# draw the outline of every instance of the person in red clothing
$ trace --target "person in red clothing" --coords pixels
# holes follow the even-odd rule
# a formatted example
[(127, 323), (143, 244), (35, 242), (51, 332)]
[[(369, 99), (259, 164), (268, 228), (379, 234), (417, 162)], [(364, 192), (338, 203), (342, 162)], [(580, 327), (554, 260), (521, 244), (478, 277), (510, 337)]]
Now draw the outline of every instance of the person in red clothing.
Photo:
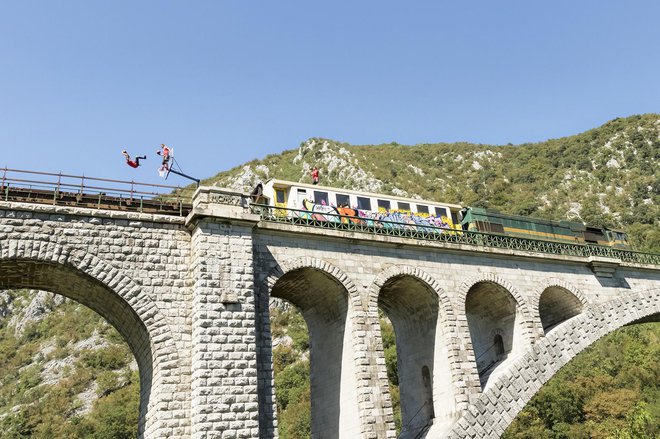
[(136, 155), (135, 160), (131, 160), (131, 158), (129, 154), (128, 154), (126, 150), (123, 150), (122, 153), (125, 157), (127, 165), (133, 168), (136, 168), (140, 166), (140, 160), (145, 160), (147, 156), (140, 156), (142, 157), (137, 156)]
[(319, 171), (317, 167), (315, 165), (313, 169), (311, 172), (311, 174), (313, 182), (314, 185), (318, 184), (319, 180)]
[(161, 149), (156, 151), (157, 155), (162, 156), (162, 164), (160, 170), (161, 172), (169, 169), (170, 153), (170, 148), (164, 144), (161, 144)]

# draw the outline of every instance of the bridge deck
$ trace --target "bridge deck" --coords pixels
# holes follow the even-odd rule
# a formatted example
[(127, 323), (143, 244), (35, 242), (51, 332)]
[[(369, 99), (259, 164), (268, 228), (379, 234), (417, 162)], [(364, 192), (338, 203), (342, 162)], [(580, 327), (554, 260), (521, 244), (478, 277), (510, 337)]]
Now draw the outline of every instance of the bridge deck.
[(275, 207), (253, 203), (250, 210), (259, 215), (262, 221), (284, 223), (306, 227), (314, 227), (362, 233), (410, 238), (430, 241), (492, 247), (515, 250), (583, 257), (600, 257), (616, 259), (625, 262), (656, 265), (660, 265), (660, 254), (645, 253), (619, 249), (595, 244), (568, 243), (510, 236), (493, 233), (471, 231), (395, 222), (375, 219), (366, 219), (338, 214), (324, 213), (322, 220), (311, 211)]
[(62, 174), (17, 170), (4, 168), (0, 188), (0, 199), (7, 201), (81, 207), (96, 209), (125, 211), (182, 216), (186, 216), (192, 209), (191, 199), (175, 194), (182, 189), (177, 186), (158, 185)]

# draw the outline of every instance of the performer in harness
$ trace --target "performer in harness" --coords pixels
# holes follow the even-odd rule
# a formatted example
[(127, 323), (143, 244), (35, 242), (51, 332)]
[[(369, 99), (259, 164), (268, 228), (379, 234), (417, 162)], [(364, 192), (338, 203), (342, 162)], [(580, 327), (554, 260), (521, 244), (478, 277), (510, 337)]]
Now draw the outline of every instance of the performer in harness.
[(140, 166), (140, 160), (146, 160), (146, 155), (144, 156), (137, 156), (136, 155), (135, 160), (131, 160), (131, 158), (129, 154), (128, 154), (126, 150), (123, 150), (122, 153), (124, 156), (126, 160), (126, 164), (132, 168), (136, 168)]
[(161, 149), (156, 151), (156, 154), (162, 157), (162, 162), (161, 166), (158, 171), (160, 176), (166, 179), (168, 178), (170, 173), (173, 173), (180, 176), (187, 178), (196, 182), (199, 187), (200, 180), (196, 178), (190, 176), (183, 173), (174, 156), (174, 149), (169, 147), (164, 144), (161, 144)]
[(159, 172), (163, 173), (161, 172), (169, 171), (170, 167), (169, 165), (170, 159), (170, 148), (164, 144), (160, 144), (161, 149), (156, 151), (156, 155), (162, 156), (162, 164), (160, 169)]

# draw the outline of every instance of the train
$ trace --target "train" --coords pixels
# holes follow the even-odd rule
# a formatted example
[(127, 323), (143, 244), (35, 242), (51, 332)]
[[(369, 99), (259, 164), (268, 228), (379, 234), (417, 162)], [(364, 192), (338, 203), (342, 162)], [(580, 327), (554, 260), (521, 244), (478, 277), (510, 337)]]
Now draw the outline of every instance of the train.
[(576, 244), (589, 244), (607, 246), (627, 250), (633, 250), (624, 231), (605, 227), (588, 226), (580, 222), (568, 221), (555, 221), (501, 213), (497, 210), (471, 207), (466, 207), (461, 210), (461, 223), (464, 230), (475, 231), (494, 234)]
[(605, 227), (595, 227), (572, 221), (556, 221), (506, 214), (495, 210), (434, 201), (379, 194), (276, 179), (257, 184), (252, 193), (252, 202), (256, 205), (269, 206), (276, 216), (318, 223), (354, 224), (368, 227), (410, 230), (438, 234), (446, 233), (459, 234), (465, 231), (574, 244), (588, 244), (606, 246), (626, 250), (633, 250), (624, 231)]

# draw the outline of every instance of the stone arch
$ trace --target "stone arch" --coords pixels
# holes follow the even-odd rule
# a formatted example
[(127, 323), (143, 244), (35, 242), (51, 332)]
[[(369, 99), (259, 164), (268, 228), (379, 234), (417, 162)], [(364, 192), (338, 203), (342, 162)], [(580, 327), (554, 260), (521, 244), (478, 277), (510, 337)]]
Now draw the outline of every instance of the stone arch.
[[(464, 366), (465, 370), (472, 370), (470, 381), (473, 385), (469, 390), (473, 393), (485, 388), (493, 374), (522, 353), (533, 340), (534, 321), (527, 302), (515, 287), (505, 280), (492, 273), (488, 273), (483, 276), (471, 279), (462, 284), (457, 295), (457, 307), (460, 311), (458, 318), (460, 330), (467, 342), (466, 349), (474, 355), (474, 361), (467, 360)], [(494, 354), (494, 334), (499, 334), (503, 340), (505, 354), (499, 357)], [(497, 302), (497, 307), (491, 306)]]
[(542, 284), (537, 291), (535, 299), (532, 305), (532, 309), (535, 315), (537, 315), (544, 334), (563, 322), (581, 313), (588, 304), (584, 295), (576, 288), (560, 279), (551, 279)]
[(360, 348), (361, 340), (354, 336), (354, 329), (360, 325), (357, 315), (361, 308), (357, 289), (348, 276), (340, 269), (324, 260), (310, 257), (300, 257), (281, 262), (264, 280), (268, 297), (278, 297), (289, 301), (300, 310), (307, 324), (310, 340), (310, 363), (312, 395), (312, 437), (336, 438), (353, 436), (364, 428), (360, 415), (360, 395), (365, 385), (358, 376), (358, 366), (356, 362), (356, 352), (362, 352), (367, 348)]
[(394, 277), (407, 275), (419, 279), (425, 283), (437, 294), (440, 304), (440, 311), (445, 315), (448, 320), (455, 320), (455, 313), (449, 297), (437, 280), (427, 273), (419, 268), (401, 265), (390, 265), (376, 276), (369, 291), (369, 307), (377, 305), (381, 289), (384, 283)]
[[(485, 273), (483, 276), (474, 277), (463, 282), (459, 288), (456, 298), (459, 304), (464, 304), (470, 290), (475, 284), (482, 283), (491, 283), (496, 284), (505, 289), (511, 294), (516, 301), (527, 323), (531, 326), (532, 313), (527, 302), (518, 290), (511, 284), (507, 281), (496, 275), (491, 273)], [(459, 305), (458, 309), (461, 310), (463, 307)], [(531, 338), (531, 330), (529, 334)]]
[[(175, 403), (175, 391), (165, 391), (166, 384), (183, 373), (183, 367), (171, 332), (157, 305), (141, 293), (141, 287), (129, 277), (107, 262), (82, 250), (49, 242), (26, 240), (5, 240), (0, 248), (0, 288), (28, 288), (50, 291), (75, 300), (99, 313), (123, 335), (137, 361), (140, 375), (140, 409), (138, 431), (138, 437), (172, 435), (173, 427), (165, 425), (159, 412), (181, 412), (177, 415), (188, 423), (189, 416), (185, 407), (169, 410), (168, 405)], [(179, 387), (176, 392), (188, 392)]]
[[(446, 437), (456, 439), (466, 437), (499, 437), (538, 390), (566, 364), (579, 353), (602, 337), (623, 326), (653, 317), (660, 320), (660, 288), (625, 295), (604, 303), (592, 306), (536, 343), (527, 353), (512, 364), (506, 374), (500, 376), (490, 388), (474, 400)], [(488, 423), (478, 422), (486, 414), (499, 422)]]
[[(459, 356), (455, 342), (455, 313), (448, 296), (435, 278), (419, 268), (402, 265), (391, 265), (379, 273), (373, 282), (369, 291), (369, 313), (375, 321), (373, 327), (377, 329), (376, 351), (378, 356), (384, 356), (378, 321), (378, 307), (384, 310), (394, 327), (396, 339), (403, 428), (400, 437), (413, 437), (431, 423), (451, 423), (456, 416), (460, 390), (455, 385), (458, 372), (456, 368)], [(388, 389), (386, 380), (382, 386)], [(382, 370), (381, 376), (386, 376)]]
[(265, 283), (269, 293), (272, 292), (273, 287), (278, 280), (287, 273), (300, 268), (309, 268), (318, 270), (324, 272), (333, 277), (340, 283), (341, 283), (347, 292), (350, 299), (356, 306), (359, 306), (360, 300), (357, 288), (347, 274), (335, 266), (328, 262), (321, 259), (305, 256), (286, 260), (282, 262), (270, 272), (266, 278)]

